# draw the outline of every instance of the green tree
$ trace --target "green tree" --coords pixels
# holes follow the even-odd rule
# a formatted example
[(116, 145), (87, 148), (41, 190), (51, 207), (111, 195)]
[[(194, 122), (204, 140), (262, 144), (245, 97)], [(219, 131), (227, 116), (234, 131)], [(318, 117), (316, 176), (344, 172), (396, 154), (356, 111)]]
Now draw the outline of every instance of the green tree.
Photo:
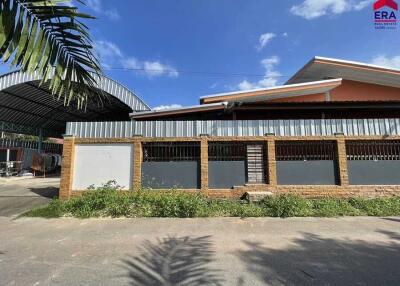
[[(51, 92), (56, 100), (63, 100), (65, 105), (75, 102), (78, 108), (85, 107), (88, 101), (101, 101), (101, 93), (94, 92), (92, 88), (96, 83), (96, 78), (101, 72), (101, 68), (93, 52), (92, 42), (89, 35), (88, 28), (82, 21), (86, 19), (93, 19), (94, 17), (80, 12), (67, 0), (0, 0), (0, 56), (4, 63), (9, 62), (12, 67), (18, 67), (21, 71), (31, 73), (37, 72), (42, 77), (41, 84), (48, 83)], [(83, 4), (81, 0), (76, 0)]]

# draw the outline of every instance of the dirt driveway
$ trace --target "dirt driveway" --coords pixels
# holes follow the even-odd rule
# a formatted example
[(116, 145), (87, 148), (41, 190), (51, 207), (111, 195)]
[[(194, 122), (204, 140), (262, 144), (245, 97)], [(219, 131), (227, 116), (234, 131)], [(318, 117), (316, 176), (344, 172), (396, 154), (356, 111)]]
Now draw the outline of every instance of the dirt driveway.
[(166, 285), (226, 285), (233, 286), (258, 285), (400, 285), (400, 218), (367, 218), (363, 217), (331, 219), (303, 218), (283, 219), (264, 218), (250, 219), (228, 218), (196, 219), (92, 219), (85, 220), (71, 219), (41, 219), (25, 218), (12, 220), (3, 216), (0, 220), (0, 285), (97, 285), (136, 285), (141, 286)]
[(0, 216), (6, 216), (10, 217), (15, 216), (30, 209), (44, 205), (45, 205), (54, 197), (58, 195), (60, 179), (58, 178), (34, 178), (13, 177), (9, 178), (0, 178)]

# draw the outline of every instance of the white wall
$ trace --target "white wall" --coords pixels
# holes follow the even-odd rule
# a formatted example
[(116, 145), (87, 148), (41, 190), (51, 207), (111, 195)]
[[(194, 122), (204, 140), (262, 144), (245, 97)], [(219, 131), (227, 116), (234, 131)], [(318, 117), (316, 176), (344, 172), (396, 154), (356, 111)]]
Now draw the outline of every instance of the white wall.
[(119, 185), (124, 187), (124, 189), (131, 189), (132, 184), (133, 164), (133, 144), (78, 144), (75, 147), (74, 174), (73, 175), (72, 190), (84, 190), (91, 185), (100, 186), (110, 180), (116, 180)]

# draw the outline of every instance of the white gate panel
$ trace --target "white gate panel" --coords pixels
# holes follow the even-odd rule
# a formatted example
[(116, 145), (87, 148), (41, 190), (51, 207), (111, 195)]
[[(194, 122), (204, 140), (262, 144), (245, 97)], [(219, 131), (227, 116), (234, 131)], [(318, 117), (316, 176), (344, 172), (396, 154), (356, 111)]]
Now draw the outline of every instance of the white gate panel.
[(75, 190), (86, 190), (90, 185), (99, 186), (111, 180), (115, 180), (124, 189), (131, 189), (132, 184), (133, 164), (133, 144), (77, 144), (75, 147), (75, 155), (73, 176), (72, 189)]

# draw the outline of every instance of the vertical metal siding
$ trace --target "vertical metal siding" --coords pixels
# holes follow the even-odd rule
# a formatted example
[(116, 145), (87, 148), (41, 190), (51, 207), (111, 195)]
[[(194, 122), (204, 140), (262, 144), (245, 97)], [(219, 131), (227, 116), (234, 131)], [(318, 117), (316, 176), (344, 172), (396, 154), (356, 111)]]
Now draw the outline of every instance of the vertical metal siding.
[(143, 121), (137, 122), (133, 121), (119, 122), (67, 122), (66, 134), (75, 136), (81, 138), (122, 138), (131, 137), (135, 135), (141, 135), (145, 137), (192, 137), (207, 134), (211, 136), (262, 136), (268, 133), (273, 133), (278, 136), (328, 136), (337, 133), (343, 133), (350, 136), (375, 135), (400, 135), (400, 119), (396, 118), (392, 119), (343, 119), (299, 120), (257, 120), (219, 121), (215, 120), (207, 121)]

